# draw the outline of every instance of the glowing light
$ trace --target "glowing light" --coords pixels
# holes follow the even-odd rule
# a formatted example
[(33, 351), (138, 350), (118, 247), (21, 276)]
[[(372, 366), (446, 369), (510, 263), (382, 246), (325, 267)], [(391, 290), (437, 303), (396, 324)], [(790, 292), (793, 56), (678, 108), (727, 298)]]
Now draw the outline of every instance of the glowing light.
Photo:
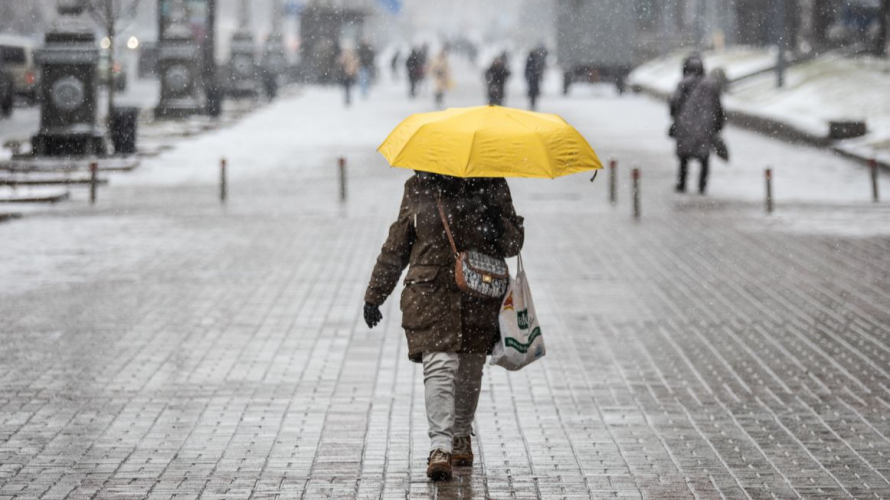
[(106, 38), (103, 38), (99, 46), (103, 49), (109, 49), (111, 46), (111, 41), (108, 37), (104, 37)]
[(128, 39), (127, 46), (129, 49), (134, 50), (138, 48), (140, 43), (137, 37), (133, 36), (132, 36)]

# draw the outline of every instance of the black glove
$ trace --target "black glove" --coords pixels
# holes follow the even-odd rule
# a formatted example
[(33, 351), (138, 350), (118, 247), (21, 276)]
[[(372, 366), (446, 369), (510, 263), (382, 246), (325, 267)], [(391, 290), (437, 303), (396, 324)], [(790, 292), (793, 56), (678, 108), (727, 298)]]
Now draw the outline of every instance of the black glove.
[(378, 324), (379, 324), (383, 317), (379, 309), (379, 306), (366, 302), (364, 306), (364, 317), (365, 321), (369, 328), (374, 328)]

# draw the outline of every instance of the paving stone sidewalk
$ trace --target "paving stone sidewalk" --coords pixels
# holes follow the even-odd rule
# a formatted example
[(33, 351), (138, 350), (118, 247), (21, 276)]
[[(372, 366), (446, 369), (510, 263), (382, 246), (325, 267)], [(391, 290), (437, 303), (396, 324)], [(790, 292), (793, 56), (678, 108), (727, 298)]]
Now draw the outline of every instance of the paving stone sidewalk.
[[(791, 231), (752, 204), (673, 196), (669, 191), (671, 169), (647, 171), (643, 222), (632, 222), (623, 185), (619, 207), (608, 205), (602, 181), (592, 185), (584, 178), (512, 182), (517, 208), (527, 217), (528, 241), (524, 255), (549, 351), (545, 360), (515, 374), (488, 367), (476, 425), (477, 463), (447, 483), (431, 485), (424, 475), (427, 446), (421, 370), (407, 360), (396, 299), (385, 304), (383, 327), (370, 332), (361, 321), (361, 297), (374, 260), (399, 203), (404, 172), (388, 169), (365, 143), (316, 154), (283, 142), (281, 154), (295, 163), (233, 180), (227, 206), (219, 206), (212, 183), (125, 185), (108, 191), (96, 209), (86, 206), (0, 225), (0, 499), (181, 499), (650, 498), (654, 499), (889, 498), (890, 484), (890, 237), (852, 237)], [(276, 139), (275, 112), (299, 116), (307, 98), (293, 98), (203, 142), (226, 145), (248, 129), (269, 130), (268, 140), (243, 134), (240, 148), (263, 148)], [(586, 123), (585, 134), (600, 137), (611, 152), (644, 164), (661, 161), (658, 156), (625, 140), (607, 123)], [(350, 157), (350, 200), (338, 203), (334, 158), (345, 153)], [(231, 169), (260, 168), (236, 157)], [(799, 205), (782, 208), (807, 212), (821, 209)], [(337, 103), (339, 94), (311, 97)], [(602, 106), (650, 106), (632, 101)], [(841, 206), (838, 211), (866, 210), (863, 206)], [(889, 209), (868, 207), (885, 217)]]

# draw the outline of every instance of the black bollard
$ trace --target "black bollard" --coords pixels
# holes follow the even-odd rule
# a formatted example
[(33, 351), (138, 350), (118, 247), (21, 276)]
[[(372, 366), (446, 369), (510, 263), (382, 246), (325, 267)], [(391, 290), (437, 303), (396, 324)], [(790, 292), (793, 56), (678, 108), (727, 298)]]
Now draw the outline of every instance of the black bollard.
[(90, 176), (90, 204), (93, 205), (96, 203), (97, 199), (98, 177), (98, 163), (94, 162), (89, 164)]
[(609, 169), (610, 174), (609, 183), (610, 203), (613, 205), (617, 204), (617, 160), (612, 159), (610, 162)]
[(869, 163), (870, 167), (870, 170), (872, 186), (873, 202), (877, 204), (880, 200), (879, 185), (879, 167), (878, 163), (876, 159), (871, 159)]
[(765, 171), (766, 191), (766, 210), (768, 214), (773, 213), (774, 207), (773, 197), (772, 180), (772, 169), (768, 167)]
[(227, 159), (221, 159), (220, 164), (220, 186), (219, 190), (220, 202), (225, 203), (227, 199)]
[(340, 157), (338, 160), (339, 173), (340, 195), (340, 201), (344, 203), (347, 199), (347, 174), (346, 169), (347, 163), (346, 158)]
[(640, 186), (641, 173), (639, 168), (635, 168), (632, 170), (633, 190), (633, 215), (635, 220), (639, 221), (641, 218), (641, 184)]

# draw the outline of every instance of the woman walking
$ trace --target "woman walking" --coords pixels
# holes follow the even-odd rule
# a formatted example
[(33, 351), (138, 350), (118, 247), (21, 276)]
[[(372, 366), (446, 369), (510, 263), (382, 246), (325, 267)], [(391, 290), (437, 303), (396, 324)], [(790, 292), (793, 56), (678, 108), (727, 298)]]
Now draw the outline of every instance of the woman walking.
[(506, 83), (512, 74), (508, 66), (508, 58), (506, 52), (495, 58), (491, 65), (485, 73), (485, 80), (487, 87), (488, 100), (489, 105), (503, 106), (505, 95), (505, 87)]
[(683, 73), (684, 77), (670, 101), (670, 111), (674, 121), (670, 134), (676, 141), (676, 153), (679, 160), (679, 171), (676, 190), (680, 194), (686, 191), (686, 180), (690, 161), (694, 159), (699, 161), (701, 167), (698, 188), (700, 194), (706, 194), (709, 175), (710, 155), (718, 143), (719, 135), (725, 124), (726, 118), (720, 98), (721, 92), (721, 84), (713, 79), (705, 77), (705, 70), (702, 60), (695, 55), (684, 61)]
[(423, 364), (426, 408), (431, 442), (427, 474), (433, 480), (450, 479), (453, 466), (471, 466), (474, 459), (471, 440), (473, 422), (478, 402), (485, 359), (499, 338), (498, 326), (499, 300), (475, 298), (460, 291), (455, 280), (455, 256), (446, 233), (445, 217), (459, 251), (477, 251), (493, 257), (505, 258), (516, 256), (522, 248), (524, 240), (523, 218), (516, 214), (507, 182), (503, 178), (463, 179), (436, 174), (418, 172), (407, 181), (398, 218), (391, 228), (376, 264), (365, 295), (364, 318), (371, 329), (383, 319), (379, 308), (393, 291), (404, 269), (408, 268), (400, 304), (403, 315), (402, 324), (407, 338), (409, 360)]

